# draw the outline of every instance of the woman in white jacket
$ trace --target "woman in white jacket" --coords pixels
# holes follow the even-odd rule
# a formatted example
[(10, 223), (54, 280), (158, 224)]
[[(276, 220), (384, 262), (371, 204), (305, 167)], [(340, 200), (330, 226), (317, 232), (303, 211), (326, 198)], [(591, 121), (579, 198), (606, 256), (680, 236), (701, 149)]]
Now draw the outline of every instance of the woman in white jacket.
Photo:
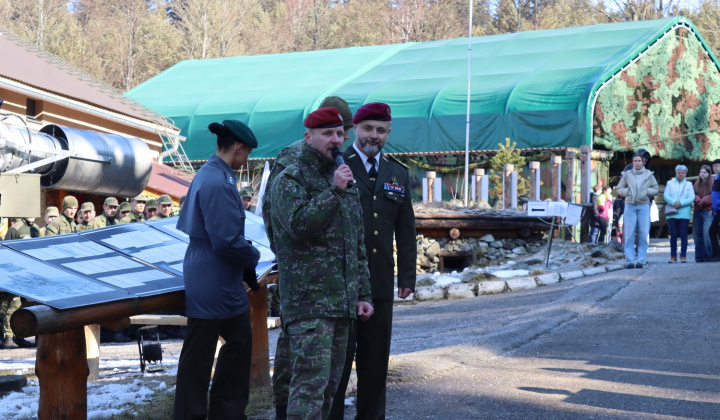
[[(625, 268), (642, 268), (646, 261), (648, 246), (648, 239), (650, 227), (650, 203), (652, 199), (659, 191), (657, 182), (652, 172), (643, 167), (643, 156), (635, 154), (632, 161), (633, 169), (622, 172), (622, 177), (617, 188), (618, 195), (625, 197), (623, 243), (626, 261)], [(635, 253), (635, 234), (638, 236), (637, 259)]]
[[(686, 166), (682, 165), (677, 165), (675, 169), (676, 177), (667, 182), (664, 192), (664, 199), (666, 203), (666, 216), (668, 223), (670, 235), (671, 255), (669, 263), (673, 263), (677, 262), (677, 240), (679, 235), (681, 241), (680, 262), (687, 263), (686, 254), (688, 238), (688, 229), (691, 216), (691, 207), (695, 199), (695, 194), (693, 186), (690, 182), (685, 179), (688, 171)], [(668, 209), (674, 209), (672, 213), (668, 213)]]

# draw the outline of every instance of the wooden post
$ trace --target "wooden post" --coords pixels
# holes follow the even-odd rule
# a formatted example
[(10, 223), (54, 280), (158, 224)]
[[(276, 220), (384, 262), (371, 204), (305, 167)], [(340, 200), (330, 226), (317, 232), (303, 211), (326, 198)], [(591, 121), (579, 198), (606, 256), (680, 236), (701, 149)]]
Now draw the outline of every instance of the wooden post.
[(566, 168), (566, 202), (573, 203), (577, 202), (575, 195), (575, 185), (576, 175), (575, 171), (576, 163), (577, 153), (572, 151), (567, 151), (566, 154), (567, 167)]
[(560, 200), (561, 190), (561, 180), (562, 160), (562, 156), (552, 156), (551, 160), (552, 166), (551, 181), (552, 179), (552, 193), (551, 200), (556, 201)]
[(267, 286), (262, 286), (258, 289), (248, 293), (250, 311), (249, 313), (252, 330), (252, 351), (250, 377), (250, 386), (260, 386), (262, 387), (271, 385), (269, 370), (269, 343), (267, 325)]
[(87, 363), (89, 371), (88, 377), (88, 381), (93, 382), (97, 382), (99, 379), (99, 360), (100, 354), (99, 350), (100, 340), (100, 325), (96, 324), (84, 326), (85, 341), (86, 345)]
[(507, 209), (512, 207), (512, 179), (511, 175), (514, 169), (514, 164), (505, 164), (503, 174), (503, 208)]
[(530, 175), (530, 186), (529, 199), (534, 201), (540, 200), (540, 161), (529, 161)]
[(427, 197), (428, 195), (428, 202), (430, 203), (434, 202), (434, 184), (436, 176), (436, 172), (434, 171), (430, 171), (426, 173), (428, 192)]
[(473, 197), (473, 201), (478, 202), (482, 197), (482, 179), (485, 173), (485, 170), (481, 168), (474, 168), (475, 182), (475, 196)]
[(87, 377), (89, 373), (85, 343), (85, 333), (83, 328), (77, 328), (72, 330), (64, 332), (39, 335), (35, 369), (39, 382), (40, 391), (38, 415), (39, 420), (62, 419), (87, 419)]

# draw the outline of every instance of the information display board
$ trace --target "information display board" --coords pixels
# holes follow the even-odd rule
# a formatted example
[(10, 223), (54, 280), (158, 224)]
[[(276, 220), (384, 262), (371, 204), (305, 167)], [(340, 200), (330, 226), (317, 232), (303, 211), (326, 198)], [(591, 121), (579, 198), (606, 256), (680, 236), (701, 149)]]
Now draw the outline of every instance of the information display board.
[(22, 297), (60, 309), (84, 306), (125, 299), (136, 297), (127, 292), (84, 276), (47, 264), (4, 246), (0, 246), (0, 289)]
[(107, 247), (79, 235), (57, 235), (48, 237), (23, 240), (8, 241), (3, 243), (7, 247), (49, 264), (101, 282), (139, 296), (148, 296), (184, 289), (183, 278), (136, 260)]
[[(270, 244), (266, 234), (262, 218), (249, 212), (245, 212), (246, 216), (245, 231), (245, 238), (252, 242), (253, 246), (260, 251), (260, 257), (256, 271), (258, 278), (262, 278), (270, 272), (275, 266), (275, 255), (270, 248)], [(145, 224), (186, 243), (189, 243), (189, 236), (183, 232), (176, 228), (178, 216), (150, 221), (146, 221)]]
[(127, 223), (83, 232), (79, 235), (117, 251), (121, 253), (182, 277), (182, 267), (184, 257), (188, 244), (149, 226), (143, 223)]

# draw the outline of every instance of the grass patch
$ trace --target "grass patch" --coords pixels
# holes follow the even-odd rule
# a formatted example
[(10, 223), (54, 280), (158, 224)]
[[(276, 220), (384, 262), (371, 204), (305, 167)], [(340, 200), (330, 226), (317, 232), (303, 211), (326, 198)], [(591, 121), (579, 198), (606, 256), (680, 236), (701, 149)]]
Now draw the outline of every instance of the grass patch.
[[(146, 404), (132, 404), (122, 413), (108, 417), (114, 420), (146, 420), (169, 419), (173, 418), (173, 408), (175, 397), (174, 391), (163, 390), (165, 391), (157, 391), (150, 402)], [(266, 414), (269, 410), (274, 410), (272, 387), (253, 387), (250, 391), (249, 403), (245, 413), (249, 417), (255, 417)], [(168, 385), (171, 389), (174, 385), (174, 382)]]

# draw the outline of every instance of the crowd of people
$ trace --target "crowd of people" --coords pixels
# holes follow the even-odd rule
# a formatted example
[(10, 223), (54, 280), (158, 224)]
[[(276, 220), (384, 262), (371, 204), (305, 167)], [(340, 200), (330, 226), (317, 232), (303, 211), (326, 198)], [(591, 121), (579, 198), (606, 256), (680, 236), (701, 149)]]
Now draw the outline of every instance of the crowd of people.
[[(102, 214), (96, 215), (95, 205), (91, 202), (85, 202), (78, 206), (78, 200), (73, 195), (66, 195), (62, 201), (61, 210), (54, 206), (47, 206), (44, 217), (45, 226), (41, 227), (30, 217), (9, 219), (9, 228), (3, 240), (14, 240), (83, 232), (85, 231), (118, 224), (155, 220), (172, 216), (174, 212), (172, 198), (168, 195), (162, 195), (156, 199), (149, 199), (146, 195), (141, 193), (129, 201), (119, 203), (116, 197), (107, 197), (104, 201)], [(28, 302), (5, 291), (0, 291), (0, 317), (2, 321), (2, 336), (0, 340), (0, 349), (21, 348), (27, 348), (36, 347), (35, 343), (20, 337), (15, 336), (10, 326), (10, 318), (14, 312)], [(182, 208), (184, 201), (184, 195), (180, 200), (180, 208)]]
[[(623, 171), (620, 181), (616, 188), (617, 197), (613, 198), (613, 188), (596, 184), (591, 195), (592, 211), (590, 219), (590, 243), (606, 242), (610, 240), (611, 227), (615, 229), (617, 240), (623, 244), (626, 268), (642, 268), (646, 261), (651, 221), (651, 211), (655, 197), (659, 192), (659, 187), (653, 172), (648, 169), (650, 154), (644, 149), (639, 149), (632, 161)], [(667, 221), (670, 240), (670, 254), (669, 263), (687, 263), (688, 234), (691, 220), (695, 250), (695, 261), (699, 263), (720, 261), (720, 159), (716, 159), (711, 165), (702, 165), (694, 183), (688, 181), (688, 167), (679, 163), (675, 168), (675, 176), (666, 183), (663, 193), (664, 206), (663, 211)], [(678, 254), (678, 239), (681, 245)]]

